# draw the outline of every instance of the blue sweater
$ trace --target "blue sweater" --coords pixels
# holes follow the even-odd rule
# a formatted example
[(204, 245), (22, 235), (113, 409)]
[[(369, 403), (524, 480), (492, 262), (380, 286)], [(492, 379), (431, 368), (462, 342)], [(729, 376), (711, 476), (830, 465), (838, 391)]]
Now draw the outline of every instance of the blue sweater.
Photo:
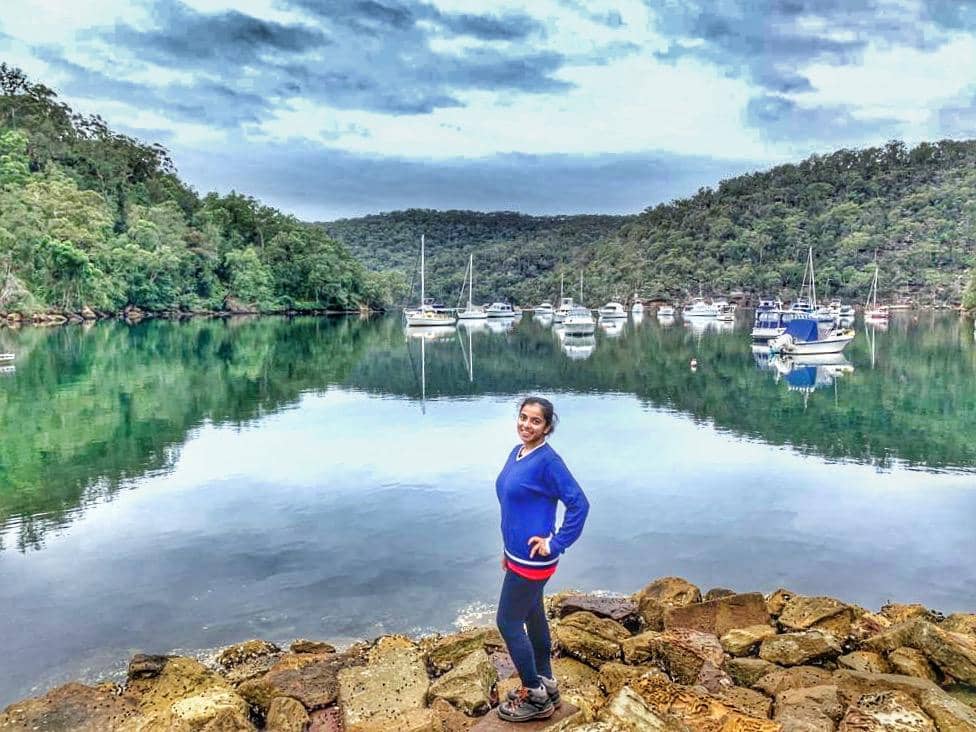
[[(554, 567), (559, 557), (581, 534), (589, 509), (587, 498), (559, 455), (546, 443), (519, 460), (515, 460), (521, 445), (512, 450), (496, 481), (496, 492), (501, 508), (501, 528), (505, 552), (510, 562), (531, 570), (541, 570)], [(530, 558), (528, 539), (533, 536), (551, 537), (549, 557), (543, 557), (538, 554)], [(556, 508), (560, 499), (566, 507), (564, 522), (557, 533), (555, 528)]]

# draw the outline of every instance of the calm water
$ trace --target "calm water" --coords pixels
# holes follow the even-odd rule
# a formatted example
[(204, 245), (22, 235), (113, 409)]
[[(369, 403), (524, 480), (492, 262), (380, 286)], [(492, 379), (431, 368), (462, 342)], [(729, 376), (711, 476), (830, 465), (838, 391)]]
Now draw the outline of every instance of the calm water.
[(884, 331), (860, 330), (843, 363), (800, 366), (774, 362), (750, 348), (747, 322), (723, 330), (661, 325), (653, 316), (588, 341), (567, 343), (529, 317), (514, 328), (407, 337), (396, 319), (258, 319), (0, 331), (0, 351), (17, 351), (16, 370), (0, 380), (0, 706), (69, 678), (94, 678), (120, 669), (132, 652), (200, 651), (255, 636), (284, 642), (299, 636), (347, 641), (389, 632), (448, 630), (468, 618), (489, 618), (500, 579), (495, 475), (512, 444), (516, 396), (533, 391), (554, 397), (563, 420), (553, 441), (589, 494), (593, 509), (585, 532), (548, 587), (632, 592), (657, 575), (680, 574), (702, 585), (767, 591), (783, 584), (804, 593), (828, 593), (875, 608), (887, 600), (920, 601), (945, 611), (976, 610), (976, 357), (971, 323), (948, 314), (903, 314)]

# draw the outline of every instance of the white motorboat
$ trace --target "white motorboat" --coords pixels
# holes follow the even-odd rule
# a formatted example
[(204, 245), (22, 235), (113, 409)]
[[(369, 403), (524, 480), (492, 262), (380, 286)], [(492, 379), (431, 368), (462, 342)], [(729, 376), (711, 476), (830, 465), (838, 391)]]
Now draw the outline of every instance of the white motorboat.
[(757, 310), (755, 314), (753, 327), (751, 333), (752, 340), (762, 341), (775, 338), (785, 333), (787, 324), (792, 317), (792, 313), (778, 309)]
[(552, 304), (548, 302), (544, 302), (534, 307), (534, 314), (538, 316), (549, 316), (553, 315), (554, 309)]
[(421, 301), (420, 307), (415, 309), (404, 309), (404, 315), (407, 325), (413, 327), (421, 327), (452, 326), (456, 324), (457, 318), (453, 315), (437, 308), (426, 298), (425, 285), (425, 235), (421, 236), (421, 261), (420, 265)]
[(658, 318), (673, 318), (675, 315), (675, 308), (670, 305), (665, 305), (658, 308), (657, 313)]
[(0, 362), (9, 362), (15, 359), (15, 353), (0, 353)]
[[(477, 306), (472, 303), (473, 283), (473, 255), (469, 255), (469, 263), (465, 279), (467, 285), (468, 297), (466, 308), (458, 311), (458, 320), (485, 320), (488, 316), (484, 306)], [(465, 285), (462, 283), (462, 297)]]
[(496, 302), (490, 305), (487, 309), (487, 318), (515, 318), (515, 312), (512, 306), (508, 303)]
[(724, 301), (717, 301), (715, 304), (719, 307), (716, 319), (722, 322), (734, 322), (735, 318), (736, 305), (728, 303)]
[(562, 322), (563, 329), (566, 335), (592, 335), (595, 330), (595, 322), (591, 312), (588, 308), (577, 305), (572, 307)]
[(839, 353), (855, 338), (855, 331), (845, 328), (832, 328), (821, 334), (819, 323), (813, 318), (794, 318), (788, 323), (784, 333), (769, 341), (771, 352), (794, 356), (818, 355)]
[(712, 303), (707, 303), (703, 297), (695, 297), (690, 304), (685, 307), (682, 313), (684, 317), (697, 317), (714, 318), (718, 313), (718, 308)]
[(564, 296), (564, 275), (561, 275), (560, 284), (560, 292), (559, 305), (553, 312), (553, 321), (556, 323), (561, 323), (573, 306), (573, 301), (571, 297)]
[(626, 319), (627, 313), (622, 304), (615, 302), (609, 302), (599, 309), (598, 313), (601, 320), (606, 319)]
[(631, 307), (631, 313), (635, 315), (643, 313), (644, 307), (638, 293), (635, 292), (633, 298), (633, 303)]

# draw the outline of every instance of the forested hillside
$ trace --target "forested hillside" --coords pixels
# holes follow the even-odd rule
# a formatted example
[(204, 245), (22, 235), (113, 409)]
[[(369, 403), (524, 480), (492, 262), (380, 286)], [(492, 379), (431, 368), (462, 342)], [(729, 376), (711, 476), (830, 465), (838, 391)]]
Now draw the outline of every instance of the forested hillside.
[[(819, 295), (862, 301), (866, 296), (876, 255), (880, 270), (880, 291), (884, 297), (929, 303), (961, 300), (976, 259), (976, 142), (945, 141), (908, 148), (897, 141), (880, 148), (845, 150), (722, 182), (716, 190), (704, 189), (691, 198), (653, 207), (634, 217), (529, 217), (506, 213), (406, 211), (324, 224), (325, 228), (372, 268), (397, 268), (410, 277), (415, 272), (420, 234), (425, 231), (432, 254), (427, 274), (434, 292), (445, 299), (458, 288), (469, 251), (476, 258), (476, 301), (506, 298), (528, 304), (556, 294), (561, 273), (574, 284), (582, 271), (590, 305), (612, 298), (626, 299), (637, 289), (645, 297), (683, 298), (694, 293), (727, 294), (733, 291), (794, 297), (801, 283), (808, 247), (814, 247)], [(976, 287), (970, 286), (969, 301), (976, 307)]]
[(427, 276), (428, 292), (450, 305), (456, 304), (470, 253), (474, 255), (475, 279), (474, 302), (482, 303), (500, 299), (520, 303), (531, 302), (540, 296), (540, 282), (557, 270), (568, 272), (567, 289), (578, 281), (575, 262), (586, 256), (586, 250), (611, 236), (634, 217), (587, 215), (559, 216), (532, 216), (511, 212), (442, 211), (414, 209), (352, 219), (345, 219), (321, 224), (327, 232), (341, 242), (368, 267), (378, 269), (396, 269), (415, 282), (419, 277), (420, 234), (426, 234)]
[(0, 311), (32, 312), (55, 309), (69, 314), (87, 308), (110, 313), (131, 306), (153, 311), (179, 310), (347, 308), (383, 304), (402, 299), (403, 279), (395, 274), (371, 273), (323, 231), (240, 194), (199, 196), (179, 179), (166, 150), (114, 132), (100, 118), (76, 114), (50, 89), (27, 79), (20, 71), (1, 64), (0, 69)]

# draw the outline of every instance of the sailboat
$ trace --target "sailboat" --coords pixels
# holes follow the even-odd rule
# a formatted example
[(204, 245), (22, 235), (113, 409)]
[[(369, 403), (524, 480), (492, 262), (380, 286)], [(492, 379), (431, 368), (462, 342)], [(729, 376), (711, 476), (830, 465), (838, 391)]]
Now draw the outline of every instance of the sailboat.
[[(813, 318), (819, 322), (825, 322), (834, 323), (835, 317), (828, 307), (818, 307), (815, 278), (815, 273), (812, 252), (812, 246), (808, 250), (808, 260), (804, 271), (804, 275), (799, 294), (791, 309), (792, 313), (801, 317)], [(808, 290), (808, 296), (804, 297), (804, 290)]]
[(573, 301), (571, 297), (564, 297), (564, 274), (561, 274), (559, 307), (553, 312), (553, 321), (557, 323), (563, 322), (569, 311), (573, 306)]
[(877, 298), (879, 267), (875, 258), (875, 272), (868, 298), (865, 307), (865, 318), (871, 320), (887, 321), (889, 317), (889, 307), (886, 305), (877, 305)]
[(454, 326), (458, 318), (448, 313), (436, 310), (433, 305), (427, 302), (425, 287), (425, 237), (422, 233), (421, 240), (421, 253), (420, 272), (421, 296), (420, 307), (415, 309), (404, 309), (404, 315), (408, 326), (414, 327), (447, 326)]
[[(592, 335), (595, 330), (595, 321), (591, 311), (581, 304), (570, 307), (563, 320), (563, 325), (566, 335), (576, 336), (583, 335)], [(583, 275), (581, 272), (580, 279), (580, 298), (582, 303), (583, 297)]]
[[(473, 282), (473, 255), (469, 255), (469, 263), (465, 278), (467, 283), (468, 294), (468, 298), (466, 307), (458, 312), (458, 319), (463, 320), (481, 320), (486, 319), (488, 315), (483, 306), (476, 306), (472, 304)], [(462, 293), (464, 288), (462, 284)]]

